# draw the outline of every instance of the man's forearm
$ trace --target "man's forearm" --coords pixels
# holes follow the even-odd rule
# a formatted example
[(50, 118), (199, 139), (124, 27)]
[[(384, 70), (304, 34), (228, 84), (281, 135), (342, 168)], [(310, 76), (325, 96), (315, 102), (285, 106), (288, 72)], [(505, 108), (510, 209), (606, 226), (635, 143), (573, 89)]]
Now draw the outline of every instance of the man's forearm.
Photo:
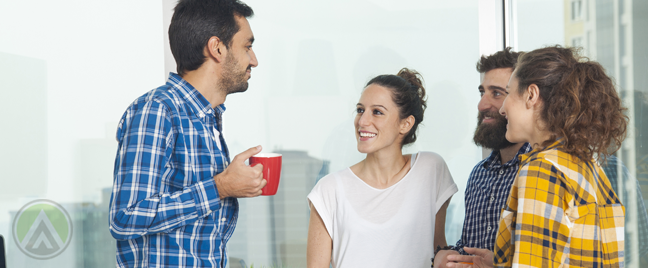
[(127, 200), (133, 200), (144, 193), (135, 191), (129, 192), (117, 191), (122, 193), (117, 195), (110, 211), (110, 231), (114, 238), (122, 240), (133, 239), (146, 235), (169, 231), (192, 223), (216, 210), (220, 209), (220, 199), (213, 180), (204, 180), (178, 192), (157, 194), (129, 204)]

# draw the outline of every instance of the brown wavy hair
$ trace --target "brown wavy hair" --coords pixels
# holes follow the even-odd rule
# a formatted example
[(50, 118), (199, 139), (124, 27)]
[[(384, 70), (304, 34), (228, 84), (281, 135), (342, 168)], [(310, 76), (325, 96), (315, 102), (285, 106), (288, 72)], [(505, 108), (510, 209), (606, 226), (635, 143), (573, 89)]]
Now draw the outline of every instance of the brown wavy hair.
[(482, 55), (480, 59), (476, 64), (476, 68), (479, 73), (485, 73), (492, 70), (502, 68), (513, 68), (517, 62), (520, 52), (513, 52), (511, 47), (507, 47), (503, 50), (488, 56)]
[(628, 118), (624, 113), (627, 109), (623, 107), (613, 81), (605, 72), (604, 68), (598, 63), (581, 56), (576, 49), (554, 46), (539, 49), (520, 55), (515, 71), (519, 84), (518, 90), (521, 95), (532, 84), (538, 85), (540, 98), (544, 102), (539, 115), (546, 128), (551, 134), (551, 138), (540, 145), (546, 147), (558, 140), (562, 139), (564, 151), (587, 161), (596, 155), (600, 159), (605, 161), (606, 156), (616, 152), (625, 138)]

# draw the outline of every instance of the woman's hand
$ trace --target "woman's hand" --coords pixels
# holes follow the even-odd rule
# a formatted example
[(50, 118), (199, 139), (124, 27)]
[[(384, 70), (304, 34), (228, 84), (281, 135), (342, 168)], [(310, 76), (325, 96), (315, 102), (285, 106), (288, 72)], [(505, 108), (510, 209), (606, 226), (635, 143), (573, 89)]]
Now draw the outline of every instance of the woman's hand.
[(450, 268), (487, 268), (494, 267), (493, 263), (494, 255), (492, 251), (486, 249), (482, 249), (474, 248), (464, 247), (464, 250), (473, 256), (461, 255), (451, 255), (447, 256), (448, 261), (453, 261), (447, 263), (446, 266)]

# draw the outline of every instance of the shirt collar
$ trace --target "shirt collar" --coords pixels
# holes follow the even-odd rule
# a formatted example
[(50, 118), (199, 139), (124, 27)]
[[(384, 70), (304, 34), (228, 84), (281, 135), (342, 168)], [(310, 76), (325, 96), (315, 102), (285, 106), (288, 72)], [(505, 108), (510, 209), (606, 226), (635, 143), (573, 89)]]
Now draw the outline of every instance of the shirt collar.
[[(167, 85), (176, 89), (181, 97), (187, 102), (195, 114), (202, 118), (206, 115), (213, 114), (214, 112), (209, 101), (197, 90), (188, 82), (181, 77), (177, 73), (170, 72), (167, 82)], [(221, 104), (216, 107), (216, 111), (220, 114), (226, 110), (224, 104)]]
[(501, 164), (501, 155), (499, 150), (492, 151), (488, 158), (484, 162), (484, 168), (490, 169), (493, 168), (497, 168), (501, 166), (507, 167), (512, 166), (518, 164), (520, 156), (527, 153), (531, 150), (531, 146), (529, 143), (525, 143), (518, 151), (514, 157), (506, 163)]
[(546, 147), (542, 148), (540, 147), (529, 152), (518, 156), (520, 163), (524, 164), (533, 156), (538, 154), (538, 153), (556, 148), (562, 147), (563, 143), (561, 138), (559, 138), (550, 145)]

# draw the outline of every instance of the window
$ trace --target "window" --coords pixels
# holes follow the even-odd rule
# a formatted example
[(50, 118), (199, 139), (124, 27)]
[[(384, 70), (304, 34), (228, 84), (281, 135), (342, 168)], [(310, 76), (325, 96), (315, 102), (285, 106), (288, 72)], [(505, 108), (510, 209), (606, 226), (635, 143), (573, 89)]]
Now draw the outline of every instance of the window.
[[(483, 25), (477, 15), (485, 0), (409, 0), (287, 1), (244, 0), (257, 14), (249, 20), (256, 39), (254, 46), (260, 65), (253, 70), (248, 92), (227, 97), (223, 133), (233, 156), (252, 146), (261, 144), (266, 152), (281, 152), (284, 157), (282, 181), (277, 196), (240, 199), (240, 214), (234, 235), (228, 244), (230, 267), (282, 265), (289, 267), (305, 267), (305, 248), (309, 214), (306, 197), (315, 183), (326, 174), (348, 167), (364, 158), (356, 149), (353, 122), (355, 106), (365, 83), (378, 74), (395, 73), (402, 67), (414, 68), (423, 75), (428, 96), (428, 107), (415, 144), (405, 148), (404, 152), (434, 151), (444, 158), (459, 189), (453, 197), (447, 213), (446, 236), (449, 244), (455, 244), (461, 233), (464, 215), (464, 192), (469, 174), (475, 164), (482, 159), (482, 150), (472, 142), (477, 113), (479, 74), (474, 70), (485, 38), (480, 37)], [(124, 110), (135, 98), (165, 82), (170, 65), (165, 63), (165, 44), (159, 36), (167, 31), (171, 1), (130, 1), (128, 7), (109, 1), (37, 1), (40, 8), (34, 9), (30, 1), (0, 1), (0, 75), (5, 86), (0, 89), (6, 100), (1, 107), (0, 123), (7, 128), (0, 135), (2, 182), (0, 189), (0, 233), (6, 240), (8, 267), (115, 267), (115, 243), (108, 230), (108, 210), (116, 148), (115, 129)], [(629, 179), (618, 179), (628, 209), (627, 248), (634, 257), (641, 253), (640, 233), (638, 196), (648, 197), (648, 102), (648, 95), (639, 86), (648, 84), (645, 35), (640, 17), (631, 12), (646, 9), (646, 1), (626, 1), (627, 6), (611, 0), (518, 0), (515, 50), (529, 50), (549, 44), (588, 46), (588, 55), (601, 62), (618, 83), (632, 122), (630, 134), (617, 156), (628, 170)], [(65, 249), (53, 258), (42, 260), (28, 256), (20, 247), (28, 232), (22, 229), (16, 238), (15, 223), (26, 204), (46, 198), (63, 208), (59, 215), (68, 214), (69, 234), (59, 228), (60, 245), (40, 241), (38, 247)], [(567, 22), (582, 21), (585, 7), (590, 7), (585, 29), (593, 29), (591, 33), (565, 27)], [(640, 267), (636, 257), (627, 262), (627, 267)]]
[(583, 19), (583, 0), (571, 0), (571, 6), (570, 4), (571, 12), (571, 20), (574, 21), (579, 21)]
[(570, 46), (573, 47), (582, 47), (583, 45), (583, 38), (579, 36), (575, 37), (572, 37)]
[[(642, 18), (633, 15), (639, 10), (644, 10), (648, 5), (646, 1), (575, 0), (565, 1), (565, 6), (570, 9), (563, 11), (559, 1), (547, 1), (552, 10), (543, 10), (544, 13), (565, 14), (565, 20), (557, 24), (556, 20), (541, 33), (536, 32), (536, 25), (528, 21), (520, 20), (518, 25), (520, 50), (533, 50), (547, 44), (537, 44), (536, 39), (557, 40), (564, 36), (564, 43), (558, 42), (553, 44), (585, 48), (582, 52), (586, 56), (601, 63), (609, 75), (614, 78), (619, 94), (628, 110), (629, 122), (627, 136), (621, 149), (616, 153), (619, 163), (613, 166), (608, 165), (604, 168), (622, 202), (626, 208), (625, 243), (625, 267), (646, 267), (647, 263), (639, 261), (641, 256), (645, 259), (648, 249), (648, 224), (648, 218), (645, 206), (648, 201), (648, 174), (647, 170), (648, 156), (648, 122), (646, 118), (648, 103), (648, 94), (640, 87), (648, 82), (645, 73), (648, 63), (646, 56), (646, 42), (648, 35), (645, 31), (631, 31), (645, 25)], [(518, 18), (537, 15), (528, 9), (518, 9)], [(572, 22), (582, 20), (582, 10), (588, 8), (588, 19), (580, 25)]]

